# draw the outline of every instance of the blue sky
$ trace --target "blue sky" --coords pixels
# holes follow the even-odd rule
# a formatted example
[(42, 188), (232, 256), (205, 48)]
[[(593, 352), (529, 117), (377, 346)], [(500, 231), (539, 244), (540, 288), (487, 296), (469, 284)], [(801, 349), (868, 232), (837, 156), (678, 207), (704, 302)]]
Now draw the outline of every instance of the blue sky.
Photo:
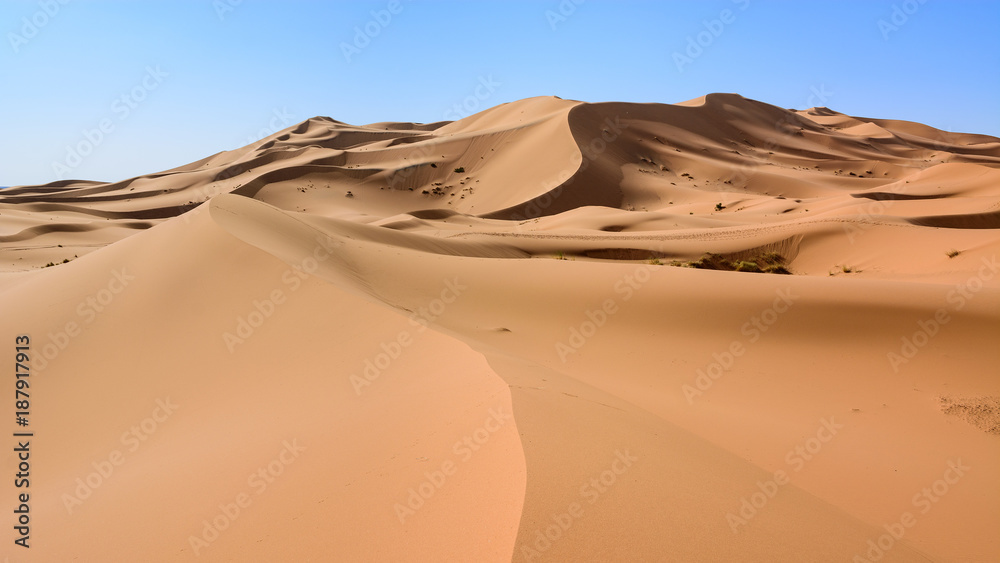
[(800, 1), (732, 0), (639, 2), (586, 0), (444, 2), (428, 0), (330, 1), (266, 0), (3, 0), (0, 10), (2, 88), (0, 94), (0, 185), (14, 185), (77, 178), (111, 181), (166, 169), (234, 148), (318, 114), (355, 124), (388, 121), (430, 122), (463, 116), (501, 103), (543, 94), (587, 101), (678, 102), (713, 92), (732, 92), (784, 107), (824, 105), (847, 114), (918, 121), (946, 130), (1000, 135), (1000, 2), (928, 0)]

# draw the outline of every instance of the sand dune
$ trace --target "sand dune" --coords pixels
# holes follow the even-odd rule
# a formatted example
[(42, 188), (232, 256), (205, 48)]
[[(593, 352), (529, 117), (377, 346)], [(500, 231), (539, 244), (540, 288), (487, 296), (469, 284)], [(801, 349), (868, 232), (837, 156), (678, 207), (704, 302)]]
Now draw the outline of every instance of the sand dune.
[[(110, 184), (77, 180), (0, 191), (0, 297), (4, 338), (31, 335), (31, 550), (5, 550), (13, 561), (195, 560), (500, 561), (988, 561), (1000, 558), (1000, 443), (997, 436), (1000, 218), (1000, 139), (947, 132), (910, 122), (851, 117), (826, 108), (786, 110), (731, 94), (712, 94), (679, 105), (582, 102), (536, 97), (496, 107), (456, 122), (353, 125), (318, 116), (248, 146), (175, 169)], [(791, 274), (751, 273), (771, 266)]]

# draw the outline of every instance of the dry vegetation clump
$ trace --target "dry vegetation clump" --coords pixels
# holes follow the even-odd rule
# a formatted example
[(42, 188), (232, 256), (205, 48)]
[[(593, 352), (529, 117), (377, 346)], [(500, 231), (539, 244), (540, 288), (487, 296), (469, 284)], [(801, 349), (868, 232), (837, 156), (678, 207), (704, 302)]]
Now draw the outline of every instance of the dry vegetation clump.
[(787, 260), (781, 255), (777, 253), (765, 253), (742, 260), (733, 260), (723, 255), (712, 253), (707, 253), (698, 260), (686, 262), (676, 261), (671, 264), (675, 266), (717, 270), (777, 274), (792, 274), (786, 267)]

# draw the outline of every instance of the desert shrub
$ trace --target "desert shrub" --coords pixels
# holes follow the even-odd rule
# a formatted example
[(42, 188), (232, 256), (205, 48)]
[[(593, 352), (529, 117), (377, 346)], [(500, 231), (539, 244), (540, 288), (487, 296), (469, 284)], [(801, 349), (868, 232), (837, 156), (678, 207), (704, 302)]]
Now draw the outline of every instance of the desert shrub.
[(763, 272), (756, 262), (748, 261), (739, 261), (734, 263), (735, 271), (761, 273), (759, 272)]
[(786, 259), (778, 253), (764, 253), (745, 260), (732, 260), (723, 255), (712, 253), (706, 253), (699, 260), (686, 262), (680, 261), (671, 262), (671, 265), (691, 268), (758, 273), (781, 274), (787, 275), (791, 274), (786, 265)]

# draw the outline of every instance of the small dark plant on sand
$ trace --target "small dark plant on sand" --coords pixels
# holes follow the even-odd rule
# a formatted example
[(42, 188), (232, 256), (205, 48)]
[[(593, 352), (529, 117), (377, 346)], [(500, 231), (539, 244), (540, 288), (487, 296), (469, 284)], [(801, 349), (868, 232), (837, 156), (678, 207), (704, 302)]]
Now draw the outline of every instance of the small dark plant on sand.
[(734, 260), (722, 255), (713, 253), (706, 253), (698, 261), (680, 262), (674, 262), (670, 265), (702, 269), (777, 274), (791, 274), (786, 265), (787, 261), (783, 256), (777, 253), (764, 253), (741, 260)]

